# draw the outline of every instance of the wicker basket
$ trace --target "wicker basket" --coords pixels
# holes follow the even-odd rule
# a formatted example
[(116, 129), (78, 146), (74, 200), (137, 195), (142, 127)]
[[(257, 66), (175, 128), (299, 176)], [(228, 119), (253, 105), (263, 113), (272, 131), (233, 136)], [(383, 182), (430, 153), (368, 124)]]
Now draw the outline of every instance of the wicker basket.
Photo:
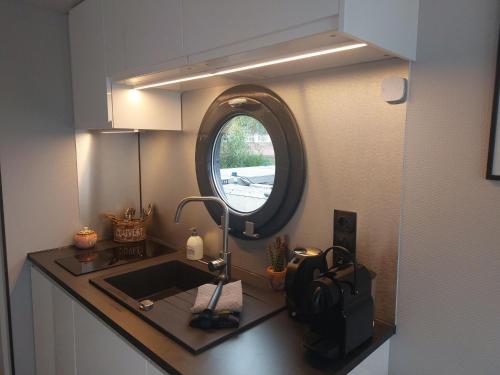
[(141, 241), (146, 239), (146, 234), (145, 221), (138, 219), (126, 220), (124, 219), (113, 222), (113, 227), (114, 241), (122, 243), (135, 242)]
[(110, 214), (105, 214), (105, 216), (113, 222), (113, 228), (114, 240), (115, 242), (124, 243), (138, 242), (146, 239), (146, 221), (150, 216), (152, 211), (152, 207), (153, 206), (149, 205), (148, 210), (144, 210), (141, 218), (137, 219), (128, 217), (124, 218), (119, 218), (114, 215)]

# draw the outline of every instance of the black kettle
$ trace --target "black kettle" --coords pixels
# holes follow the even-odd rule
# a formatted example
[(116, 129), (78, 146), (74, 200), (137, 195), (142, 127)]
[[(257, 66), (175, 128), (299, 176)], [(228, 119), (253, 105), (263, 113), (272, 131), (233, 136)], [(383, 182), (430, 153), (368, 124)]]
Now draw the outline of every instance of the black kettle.
[(328, 268), (326, 258), (321, 250), (316, 248), (298, 248), (294, 250), (293, 257), (287, 266), (286, 278), (285, 279), (286, 304), (289, 314), (292, 318), (304, 321), (310, 316), (311, 308), (311, 302), (309, 296), (309, 287), (311, 282), (322, 274), (326, 272)]

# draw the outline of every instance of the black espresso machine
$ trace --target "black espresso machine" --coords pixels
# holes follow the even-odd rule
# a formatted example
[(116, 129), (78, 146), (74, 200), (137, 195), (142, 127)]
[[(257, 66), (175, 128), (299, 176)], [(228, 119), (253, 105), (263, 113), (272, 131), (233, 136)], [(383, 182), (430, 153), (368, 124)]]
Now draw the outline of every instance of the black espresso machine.
[[(285, 282), (287, 305), (288, 310), (291, 317), (299, 320), (308, 322), (309, 328), (303, 337), (303, 344), (306, 349), (329, 359), (335, 359), (342, 358), (367, 341), (373, 336), (374, 305), (371, 293), (372, 285), (372, 279), (370, 271), (362, 265), (356, 262), (355, 254), (341, 246), (334, 246), (324, 251), (317, 249), (299, 249), (289, 263)], [(327, 254), (333, 252), (333, 265), (328, 269), (327, 262)]]

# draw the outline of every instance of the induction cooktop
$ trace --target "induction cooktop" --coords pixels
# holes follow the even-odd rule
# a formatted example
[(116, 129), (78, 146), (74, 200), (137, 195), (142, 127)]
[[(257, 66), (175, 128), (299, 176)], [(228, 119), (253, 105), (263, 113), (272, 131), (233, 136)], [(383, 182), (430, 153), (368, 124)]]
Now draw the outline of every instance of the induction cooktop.
[(87, 251), (81, 250), (76, 254), (72, 256), (58, 259), (55, 262), (71, 273), (76, 276), (89, 273), (122, 265), (171, 253), (175, 251), (165, 246), (150, 240), (127, 244), (116, 243), (104, 249)]

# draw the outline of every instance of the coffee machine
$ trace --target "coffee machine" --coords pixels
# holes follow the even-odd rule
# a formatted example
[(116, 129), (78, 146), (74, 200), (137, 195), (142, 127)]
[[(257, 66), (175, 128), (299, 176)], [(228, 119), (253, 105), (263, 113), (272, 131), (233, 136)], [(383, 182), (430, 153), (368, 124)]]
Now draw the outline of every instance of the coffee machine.
[(316, 248), (298, 248), (293, 251), (293, 257), (287, 266), (287, 271), (285, 279), (286, 303), (290, 317), (302, 321), (308, 321), (310, 312), (310, 299), (308, 295), (308, 289), (311, 282), (322, 274), (327, 271), (327, 262), (321, 250)]
[(303, 338), (303, 344), (306, 349), (329, 359), (343, 358), (373, 336), (374, 306), (371, 292), (372, 286), (372, 277), (370, 271), (362, 265), (356, 262), (355, 255), (341, 246), (335, 246), (322, 253), (325, 258), (329, 251), (333, 252), (334, 264), (329, 270), (308, 284), (307, 296), (309, 309), (309, 328)]
[[(372, 295), (372, 272), (356, 261), (356, 212), (334, 210), (334, 231), (333, 246), (324, 251), (314, 248), (296, 249), (293, 258), (288, 264), (285, 284), (287, 308), (291, 317), (308, 323), (308, 329), (303, 337), (303, 345), (306, 349), (323, 357), (331, 359), (343, 358), (368, 340), (373, 336), (374, 306)], [(326, 261), (329, 254), (333, 255), (331, 261)]]

